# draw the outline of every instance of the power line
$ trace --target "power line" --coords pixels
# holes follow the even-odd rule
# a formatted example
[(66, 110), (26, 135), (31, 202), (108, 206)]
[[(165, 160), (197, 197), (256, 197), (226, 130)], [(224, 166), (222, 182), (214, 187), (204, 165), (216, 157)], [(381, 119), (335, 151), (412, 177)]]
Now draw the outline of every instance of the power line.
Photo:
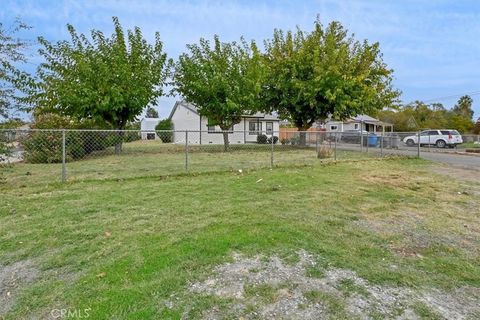
[(425, 100), (421, 100), (426, 103), (429, 102), (436, 102), (448, 99), (459, 97), (466, 95), (472, 96), (480, 94), (480, 91), (473, 91), (473, 92), (457, 94), (452, 95), (448, 96), (441, 97)]

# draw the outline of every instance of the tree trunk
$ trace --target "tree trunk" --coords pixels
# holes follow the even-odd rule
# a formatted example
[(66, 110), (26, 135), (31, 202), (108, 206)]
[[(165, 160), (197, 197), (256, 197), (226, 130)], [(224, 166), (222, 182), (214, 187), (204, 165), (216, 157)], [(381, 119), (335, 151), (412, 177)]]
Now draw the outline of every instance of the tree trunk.
[(121, 154), (123, 145), (124, 131), (122, 130), (118, 130), (120, 131), (116, 131), (117, 139), (115, 146), (115, 155), (117, 155)]
[(224, 152), (228, 152), (229, 150), (229, 140), (228, 133), (229, 135), (228, 131), (223, 130), (224, 149)]
[(306, 146), (307, 138), (307, 132), (306, 131), (310, 128), (301, 127), (297, 129), (300, 131), (299, 136), (299, 146)]

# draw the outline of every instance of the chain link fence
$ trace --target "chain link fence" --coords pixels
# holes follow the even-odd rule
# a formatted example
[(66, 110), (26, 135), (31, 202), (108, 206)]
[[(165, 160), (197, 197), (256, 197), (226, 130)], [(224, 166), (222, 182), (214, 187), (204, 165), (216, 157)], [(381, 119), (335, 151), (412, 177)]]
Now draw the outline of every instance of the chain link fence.
[(6, 178), (21, 184), (33, 181), (46, 182), (105, 179), (120, 179), (136, 177), (173, 175), (188, 172), (235, 171), (262, 168), (272, 168), (286, 166), (306, 165), (320, 162), (366, 159), (396, 155), (420, 157), (423, 152), (473, 152), (480, 151), (480, 136), (466, 135), (461, 137), (462, 143), (447, 136), (443, 138), (446, 143), (439, 142), (438, 137), (421, 132), (388, 132), (371, 133), (365, 132), (289, 131), (285, 132), (247, 131), (212, 132), (204, 131), (73, 130), (0, 130), (0, 162)]

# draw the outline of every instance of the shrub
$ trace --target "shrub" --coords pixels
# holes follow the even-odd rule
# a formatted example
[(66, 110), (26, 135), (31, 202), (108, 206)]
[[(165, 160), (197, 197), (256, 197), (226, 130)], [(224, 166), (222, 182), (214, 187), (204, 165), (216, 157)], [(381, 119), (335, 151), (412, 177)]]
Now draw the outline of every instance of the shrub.
[(297, 136), (292, 137), (290, 140), (291, 145), (300, 145), (300, 136), (297, 135)]
[(286, 138), (282, 138), (280, 142), (281, 142), (282, 145), (285, 145), (290, 144), (290, 139)]
[(257, 143), (260, 144), (266, 144), (268, 139), (268, 137), (264, 134), (261, 134), (257, 135)]
[[(57, 163), (62, 161), (62, 133), (59, 129), (74, 130), (72, 131), (66, 131), (66, 160), (69, 161), (80, 159), (92, 153), (104, 150), (114, 146), (121, 141), (129, 142), (140, 139), (139, 132), (123, 132), (120, 134), (116, 132), (100, 131), (75, 131), (75, 129), (104, 129), (106, 128), (90, 120), (78, 121), (62, 116), (55, 114), (43, 114), (36, 116), (32, 129), (44, 129), (44, 131), (34, 131), (30, 132), (22, 138), (21, 142), (24, 148), (24, 157), (27, 162), (36, 163)], [(126, 129), (135, 129), (135, 124), (129, 124)]]
[[(24, 148), (24, 158), (27, 162), (34, 163), (57, 163), (62, 161), (62, 132), (57, 130), (58, 131), (34, 131), (23, 137), (22, 138), (22, 144)], [(72, 121), (69, 118), (60, 116), (56, 114), (43, 114), (37, 116), (33, 125), (32, 124), (32, 129), (55, 129), (68, 128), (72, 125)], [(78, 153), (84, 153), (78, 150), (83, 146), (75, 146), (73, 149)], [(71, 143), (69, 147), (73, 147)]]
[[(21, 142), (24, 148), (24, 158), (27, 162), (36, 163), (54, 163), (62, 161), (62, 133), (59, 129), (67, 129), (66, 134), (66, 159), (69, 161), (80, 159), (90, 154), (105, 150), (122, 142), (130, 142), (140, 139), (140, 133), (132, 131), (130, 132), (100, 131), (103, 129), (108, 129), (104, 125), (97, 123), (92, 120), (84, 120), (80, 121), (76, 120), (56, 114), (42, 114), (36, 116), (32, 129), (43, 129), (46, 131), (33, 131), (22, 137)], [(126, 127), (127, 130), (139, 130), (139, 123), (129, 123)], [(74, 129), (100, 129), (97, 131), (77, 131)]]
[(22, 142), (24, 149), (24, 158), (27, 162), (34, 163), (57, 163), (62, 161), (62, 133), (59, 131), (34, 131), (25, 136)]
[[(173, 124), (171, 120), (169, 119), (164, 119), (159, 122), (155, 128), (157, 132), (157, 134), (164, 144), (165, 143), (169, 143), (173, 142)], [(161, 131), (163, 132), (158, 132)]]
[(319, 159), (323, 159), (332, 157), (333, 153), (333, 152), (330, 148), (323, 146), (318, 150), (317, 157)]
[(273, 139), (273, 144), (276, 144), (277, 143), (279, 138), (277, 136), (273, 136), (269, 138), (268, 137), (267, 142), (268, 144), (272, 144), (272, 137)]

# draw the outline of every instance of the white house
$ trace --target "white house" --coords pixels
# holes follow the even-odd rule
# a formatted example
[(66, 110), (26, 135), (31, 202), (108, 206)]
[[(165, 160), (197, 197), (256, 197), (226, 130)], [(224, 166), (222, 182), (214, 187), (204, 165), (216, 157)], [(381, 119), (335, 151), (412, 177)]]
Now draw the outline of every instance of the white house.
[(360, 132), (361, 130), (373, 133), (380, 132), (386, 127), (388, 127), (392, 130), (394, 125), (386, 123), (374, 118), (367, 115), (358, 115), (358, 116), (342, 121), (331, 120), (326, 122), (325, 129), (330, 132), (342, 132), (355, 130)]
[(143, 118), (141, 121), (140, 125), (141, 129), (141, 138), (144, 140), (158, 140), (159, 138), (155, 131), (155, 129), (156, 125), (162, 120), (159, 118)]
[[(188, 140), (189, 144), (223, 144), (223, 135), (221, 129), (217, 126), (208, 126), (208, 119), (200, 115), (196, 107), (192, 104), (185, 101), (177, 101), (174, 106), (170, 114), (169, 119), (171, 119), (175, 131), (173, 141), (175, 143), (185, 143), (185, 131), (188, 131)], [(231, 144), (256, 143), (258, 134), (263, 134), (269, 136), (279, 136), (279, 120), (275, 115), (260, 113), (256, 113), (252, 115), (244, 115), (239, 123), (234, 125), (229, 132), (229, 140)]]

